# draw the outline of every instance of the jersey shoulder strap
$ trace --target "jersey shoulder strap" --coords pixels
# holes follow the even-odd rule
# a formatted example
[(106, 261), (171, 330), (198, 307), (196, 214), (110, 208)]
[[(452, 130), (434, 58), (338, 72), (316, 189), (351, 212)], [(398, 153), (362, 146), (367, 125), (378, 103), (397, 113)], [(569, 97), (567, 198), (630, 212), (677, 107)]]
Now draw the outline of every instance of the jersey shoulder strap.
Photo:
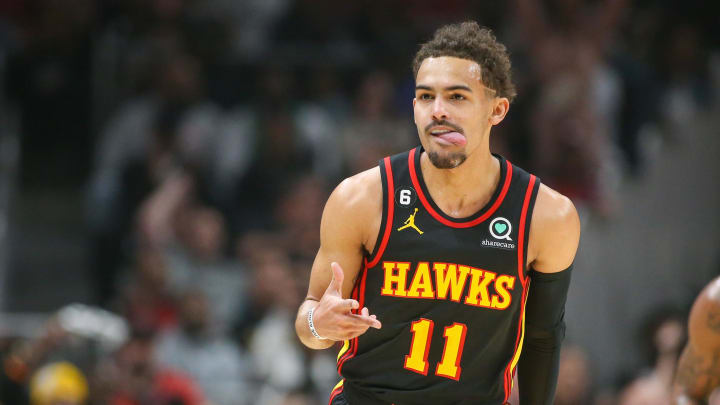
[(395, 181), (391, 161), (391, 157), (385, 157), (379, 161), (379, 167), (381, 176), (382, 190), (382, 215), (381, 224), (373, 251), (365, 257), (365, 267), (370, 268), (374, 267), (383, 255), (389, 239), (394, 218), (393, 191), (395, 187)]

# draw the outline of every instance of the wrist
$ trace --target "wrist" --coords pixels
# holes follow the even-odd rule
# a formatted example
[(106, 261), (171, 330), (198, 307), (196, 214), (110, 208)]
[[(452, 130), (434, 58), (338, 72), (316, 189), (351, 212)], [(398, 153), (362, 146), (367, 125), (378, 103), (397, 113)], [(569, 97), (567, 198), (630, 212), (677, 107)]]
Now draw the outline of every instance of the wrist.
[(313, 314), (316, 307), (311, 307), (308, 312), (307, 319), (308, 326), (310, 331), (314, 337), (320, 340), (327, 340), (327, 338), (323, 337), (318, 333), (314, 324)]

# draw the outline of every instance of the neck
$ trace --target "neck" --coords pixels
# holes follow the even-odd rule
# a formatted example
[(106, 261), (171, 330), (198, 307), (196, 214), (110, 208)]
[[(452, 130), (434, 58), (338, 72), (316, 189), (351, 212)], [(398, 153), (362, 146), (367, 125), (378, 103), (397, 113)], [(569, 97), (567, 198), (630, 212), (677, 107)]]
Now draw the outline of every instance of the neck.
[(479, 148), (473, 153), (469, 154), (465, 162), (453, 169), (438, 169), (430, 161), (426, 153), (421, 154), (420, 165), (426, 185), (435, 203), (448, 215), (459, 218), (470, 216), (482, 208), (489, 201), (497, 187), (500, 177), (500, 165), (498, 159), (492, 156), (488, 148)]

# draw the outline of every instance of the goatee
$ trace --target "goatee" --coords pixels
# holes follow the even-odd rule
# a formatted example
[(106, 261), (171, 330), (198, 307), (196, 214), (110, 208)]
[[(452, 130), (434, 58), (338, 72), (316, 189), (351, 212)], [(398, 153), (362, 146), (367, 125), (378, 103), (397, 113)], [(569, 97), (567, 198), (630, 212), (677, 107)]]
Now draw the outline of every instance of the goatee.
[(441, 155), (436, 152), (432, 151), (433, 152), (428, 152), (428, 156), (431, 162), (436, 168), (441, 169), (450, 169), (455, 168), (462, 164), (467, 158), (466, 154), (459, 152), (452, 153)]

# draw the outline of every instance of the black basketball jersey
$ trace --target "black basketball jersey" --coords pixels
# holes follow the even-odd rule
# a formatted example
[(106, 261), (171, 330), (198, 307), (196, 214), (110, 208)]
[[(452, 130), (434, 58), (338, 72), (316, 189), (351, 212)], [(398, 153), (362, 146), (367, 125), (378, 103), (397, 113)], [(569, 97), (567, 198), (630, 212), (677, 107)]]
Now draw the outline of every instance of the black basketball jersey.
[(489, 202), (478, 212), (467, 218), (452, 218), (441, 211), (431, 198), (420, 170), (422, 147), (380, 160), (383, 191), (382, 224), (374, 251), (366, 257), (351, 296), (376, 315), (383, 325), (380, 330), (371, 328), (363, 335), (345, 342), (338, 356), (338, 370), (344, 379), (332, 393), (342, 392), (351, 405), (385, 404), (406, 405), (459, 405), (463, 404), (498, 405), (507, 401), (511, 391), (513, 374), (522, 346), (524, 323), (524, 306), (529, 285), (526, 269), (527, 243), (532, 212), (540, 181), (496, 154), (501, 170), (499, 183)]

